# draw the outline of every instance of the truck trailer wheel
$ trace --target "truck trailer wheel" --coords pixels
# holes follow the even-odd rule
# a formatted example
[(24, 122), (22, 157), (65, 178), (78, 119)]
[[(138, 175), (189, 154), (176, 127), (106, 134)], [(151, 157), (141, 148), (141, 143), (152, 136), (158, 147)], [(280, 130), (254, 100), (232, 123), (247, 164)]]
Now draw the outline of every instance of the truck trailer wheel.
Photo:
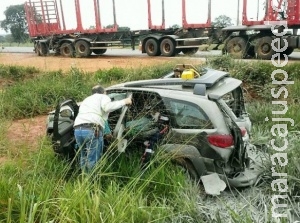
[(73, 57), (74, 55), (74, 48), (72, 44), (73, 43), (63, 43), (60, 48), (60, 54), (65, 57)]
[(148, 56), (159, 56), (161, 53), (159, 48), (158, 43), (156, 40), (151, 38), (152, 39), (148, 39), (145, 44), (145, 50)]
[(283, 52), (283, 54), (290, 55), (292, 52), (293, 54), (294, 48), (290, 47), (286, 47), (288, 48)]
[(269, 36), (266, 36), (259, 39), (258, 40), (255, 47), (255, 52), (257, 56), (258, 59), (270, 60), (275, 52), (272, 48), (272, 45), (271, 45), (273, 38)]
[(164, 39), (161, 43), (160, 46), (160, 50), (162, 55), (167, 57), (171, 57), (175, 55), (176, 53), (175, 45), (174, 41), (171, 41), (173, 40), (166, 38), (168, 39)]
[(89, 43), (83, 40), (79, 40), (79, 41), (75, 43), (75, 49), (77, 58), (78, 57), (86, 57), (90, 55), (91, 53), (90, 47)]
[(93, 49), (93, 51), (92, 52), (97, 55), (101, 55), (105, 53), (107, 50), (108, 49)]
[(226, 52), (234, 58), (237, 59), (243, 59), (246, 57), (248, 48), (249, 48), (249, 43), (248, 45), (246, 39), (240, 37), (235, 37), (231, 39), (226, 43), (226, 44), (225, 48)]
[(46, 56), (48, 53), (48, 51), (46, 43), (38, 42), (37, 44), (36, 42), (35, 51), (38, 56)]

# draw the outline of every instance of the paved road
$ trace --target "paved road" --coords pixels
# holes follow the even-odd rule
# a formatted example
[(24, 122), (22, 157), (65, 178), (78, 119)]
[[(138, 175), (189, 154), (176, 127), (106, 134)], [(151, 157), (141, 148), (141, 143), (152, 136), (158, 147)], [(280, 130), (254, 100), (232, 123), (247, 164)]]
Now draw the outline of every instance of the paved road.
[[(147, 57), (147, 54), (142, 54), (138, 49), (134, 50), (128, 49), (108, 49), (105, 55), (110, 56), (134, 56)], [(5, 47), (4, 49), (0, 48), (0, 53), (34, 53), (33, 51), (33, 47)], [(197, 58), (202, 57), (207, 57), (212, 56), (221, 55), (221, 51), (220, 50), (217, 50), (213, 51), (198, 51), (193, 57)], [(292, 60), (300, 60), (300, 52), (294, 52), (288, 57)], [(177, 55), (180, 57), (184, 57), (186, 55), (181, 54)]]
[[(145, 57), (148, 55), (146, 54), (142, 54), (138, 49), (134, 50), (128, 49), (108, 49), (105, 55), (112, 56), (138, 56)], [(33, 47), (5, 47), (4, 49), (0, 48), (0, 53), (34, 53), (33, 51)], [(199, 53), (195, 54), (195, 57), (204, 57), (214, 55), (221, 55), (221, 51), (202, 52), (199, 51)], [(185, 55), (181, 55), (179, 56), (183, 56)]]

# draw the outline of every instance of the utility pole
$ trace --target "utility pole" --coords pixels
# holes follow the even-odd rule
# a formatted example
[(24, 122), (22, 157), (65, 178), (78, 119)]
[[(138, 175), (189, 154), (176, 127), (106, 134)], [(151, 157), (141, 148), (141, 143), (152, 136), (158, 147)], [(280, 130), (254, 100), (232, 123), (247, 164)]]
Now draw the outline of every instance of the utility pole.
[(260, 0), (258, 0), (257, 5), (257, 20), (258, 22), (259, 14), (259, 10)]
[(240, 10), (240, 0), (236, 0), (238, 1), (237, 8), (237, 19), (236, 24), (239, 25), (239, 16), (240, 12), (239, 14)]

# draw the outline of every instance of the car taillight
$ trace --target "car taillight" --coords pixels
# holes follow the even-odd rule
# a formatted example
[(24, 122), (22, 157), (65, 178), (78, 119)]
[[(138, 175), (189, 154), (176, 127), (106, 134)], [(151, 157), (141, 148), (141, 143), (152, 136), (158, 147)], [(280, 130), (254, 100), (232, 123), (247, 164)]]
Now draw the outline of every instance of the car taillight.
[(241, 133), (243, 138), (246, 134), (247, 132), (247, 131), (245, 127), (240, 127)]
[(213, 145), (221, 148), (226, 148), (234, 145), (234, 140), (232, 135), (209, 135), (208, 137), (207, 135), (208, 142)]

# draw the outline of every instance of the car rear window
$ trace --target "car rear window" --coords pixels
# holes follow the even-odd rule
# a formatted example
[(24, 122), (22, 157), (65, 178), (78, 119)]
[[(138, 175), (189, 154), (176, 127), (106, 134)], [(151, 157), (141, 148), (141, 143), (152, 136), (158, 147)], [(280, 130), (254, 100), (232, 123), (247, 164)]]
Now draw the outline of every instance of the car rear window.
[(242, 117), (242, 116), (245, 112), (244, 102), (242, 89), (239, 87), (234, 90), (222, 96), (222, 97), (220, 100), (225, 102), (226, 104), (234, 114), (237, 117)]
[(167, 108), (171, 115), (171, 122), (172, 126), (176, 128), (187, 129), (212, 129), (213, 125), (206, 114), (205, 113), (198, 105), (189, 102), (178, 100), (170, 99), (166, 99), (166, 104)]

